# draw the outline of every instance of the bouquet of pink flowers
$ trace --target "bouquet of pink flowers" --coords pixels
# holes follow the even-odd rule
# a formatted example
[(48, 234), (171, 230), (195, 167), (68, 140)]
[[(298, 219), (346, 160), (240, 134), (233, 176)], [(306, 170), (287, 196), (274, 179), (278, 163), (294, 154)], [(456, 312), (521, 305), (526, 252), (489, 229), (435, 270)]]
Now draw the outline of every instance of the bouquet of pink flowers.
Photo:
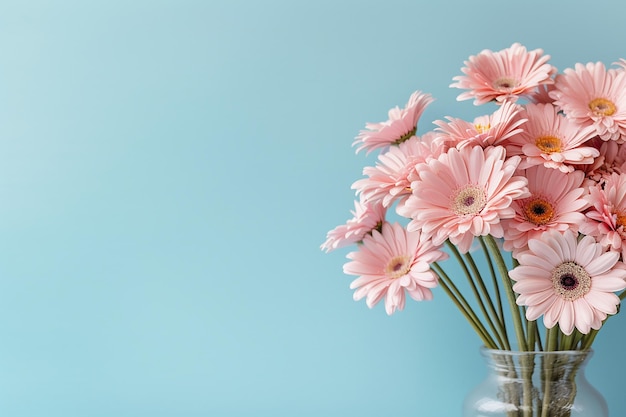
[[(475, 104), (496, 103), (496, 111), (471, 121), (450, 117), (434, 122), (434, 129), (417, 136), (418, 122), (425, 108), (434, 100), (430, 95), (416, 90), (403, 108), (390, 109), (388, 121), (367, 124), (354, 141), (357, 152), (379, 152), (375, 166), (364, 167), (363, 177), (352, 184), (358, 198), (350, 220), (330, 231), (321, 249), (327, 251), (355, 244), (356, 250), (348, 254), (344, 272), (358, 277), (351, 283), (355, 301), (364, 298), (370, 308), (383, 299), (387, 315), (404, 308), (407, 296), (417, 301), (433, 299), (432, 288), (440, 286), (467, 319), (487, 348), (511, 351), (513, 344), (507, 332), (506, 321), (513, 322), (517, 350), (587, 350), (606, 319), (617, 313), (626, 288), (626, 126), (626, 60), (622, 59), (609, 69), (601, 62), (578, 64), (559, 73), (540, 48), (532, 51), (517, 43), (497, 53), (486, 49), (469, 59), (451, 86), (465, 90), (457, 100), (473, 99)], [(442, 261), (454, 257), (467, 277), (472, 298), (460, 290), (457, 280), (446, 273)], [(481, 271), (474, 258), (480, 249), (489, 271)], [(397, 213), (400, 223), (388, 220)]]

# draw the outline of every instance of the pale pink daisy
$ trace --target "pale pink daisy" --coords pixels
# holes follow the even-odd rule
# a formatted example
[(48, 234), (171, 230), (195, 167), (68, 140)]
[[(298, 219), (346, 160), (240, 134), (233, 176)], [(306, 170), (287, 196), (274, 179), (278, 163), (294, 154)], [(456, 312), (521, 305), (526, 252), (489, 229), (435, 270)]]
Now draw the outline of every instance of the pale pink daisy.
[(515, 282), (513, 290), (518, 293), (517, 304), (526, 307), (526, 319), (533, 321), (542, 316), (546, 328), (553, 328), (557, 323), (564, 334), (569, 335), (576, 329), (585, 335), (592, 329), (599, 329), (607, 315), (616, 314), (620, 299), (615, 293), (626, 288), (626, 265), (619, 260), (619, 252), (607, 251), (591, 236), (586, 236), (578, 241), (578, 234), (568, 230), (563, 233), (554, 230), (544, 233), (541, 239), (530, 239), (528, 243), (529, 250), (519, 254), (517, 258), (520, 265), (508, 273)]
[(626, 134), (626, 71), (613, 69), (606, 69), (603, 63), (576, 64), (574, 69), (569, 68), (556, 78), (555, 88), (550, 94), (555, 99), (554, 104), (571, 119), (581, 126), (593, 126), (601, 139), (623, 141)]
[(416, 91), (410, 97), (405, 107), (401, 109), (397, 106), (388, 112), (389, 120), (379, 123), (366, 123), (366, 130), (361, 130), (353, 142), (353, 146), (358, 146), (356, 150), (357, 153), (365, 149), (368, 154), (375, 149), (386, 149), (393, 145), (399, 144), (411, 138), (416, 134), (418, 121), (426, 107), (433, 102), (432, 95)]
[(453, 77), (456, 82), (449, 86), (469, 90), (457, 96), (457, 100), (474, 99), (474, 104), (479, 105), (494, 100), (499, 102), (508, 101), (515, 101), (518, 97), (532, 94), (536, 87), (545, 84), (550, 84), (554, 82), (552, 75), (556, 73), (556, 68), (546, 62), (550, 59), (550, 55), (543, 55), (543, 49), (538, 49), (528, 52), (526, 48), (518, 43), (514, 43), (511, 47), (495, 52), (485, 49), (475, 56), (470, 56), (469, 61), (464, 62), (465, 66), (461, 71), (466, 75)]
[(379, 155), (376, 167), (364, 167), (363, 174), (368, 177), (354, 182), (352, 186), (365, 201), (380, 201), (384, 207), (388, 207), (398, 200), (400, 204), (411, 194), (410, 184), (417, 178), (416, 165), (439, 154), (438, 148), (433, 141), (423, 142), (419, 137), (415, 136), (399, 145), (391, 148), (386, 152)]
[(520, 166), (521, 169), (541, 164), (549, 168), (559, 169), (564, 172), (574, 172), (574, 165), (593, 163), (595, 157), (599, 156), (599, 151), (595, 147), (584, 145), (589, 140), (595, 136), (595, 130), (590, 126), (582, 128), (559, 113), (557, 108), (550, 104), (527, 104), (525, 116), (528, 120), (524, 126), (524, 131), (510, 140), (507, 150), (510, 155), (523, 155), (523, 161)]
[(471, 123), (458, 118), (446, 117), (447, 122), (440, 120), (433, 122), (439, 127), (435, 129), (443, 135), (437, 139), (442, 140), (452, 147), (458, 147), (472, 145), (479, 145), (483, 147), (502, 144), (517, 134), (523, 131), (521, 127), (526, 121), (520, 114), (522, 107), (512, 102), (504, 102), (493, 114), (478, 117)]
[(327, 252), (362, 241), (365, 236), (375, 230), (380, 228), (385, 219), (386, 209), (382, 206), (381, 202), (373, 202), (355, 201), (355, 210), (350, 212), (354, 215), (346, 224), (338, 226), (327, 233), (327, 240), (321, 245), (321, 249)]
[(523, 177), (514, 175), (520, 160), (519, 156), (507, 158), (505, 149), (500, 146), (484, 148), (476, 146), (474, 147), (452, 148), (446, 153), (419, 166), (420, 179), (411, 183), (412, 193), (403, 206), (397, 208), (397, 213), (412, 220), (407, 225), (408, 230), (421, 230), (428, 238), (432, 238), (435, 245), (440, 245), (448, 239), (464, 253), (470, 250), (474, 236), (484, 236), (489, 234), (497, 238), (503, 237), (502, 219), (511, 218), (516, 214), (511, 205), (514, 199), (528, 197), (527, 180)]
[(594, 186), (589, 188), (589, 199), (592, 208), (585, 213), (589, 221), (581, 227), (581, 232), (594, 237), (604, 246), (620, 252), (626, 260), (626, 174), (622, 174), (612, 173), (601, 186)]
[(564, 173), (558, 170), (551, 169), (540, 165), (532, 167), (521, 173), (528, 181), (528, 188), (531, 195), (526, 198), (514, 200), (512, 205), (516, 213), (514, 218), (504, 220), (504, 249), (513, 252), (514, 257), (520, 249), (525, 249), (529, 239), (538, 238), (548, 230), (564, 231), (568, 229), (577, 231), (580, 224), (585, 223), (585, 216), (583, 212), (589, 205), (586, 196), (586, 191), (582, 186), (585, 176), (582, 171), (575, 171), (571, 173)]
[(360, 276), (351, 283), (350, 288), (355, 290), (354, 299), (359, 300), (366, 296), (366, 305), (371, 308), (375, 305), (384, 297), (386, 313), (391, 316), (396, 310), (404, 310), (407, 293), (412, 299), (419, 301), (432, 299), (432, 293), (430, 289), (437, 285), (437, 276), (430, 268), (431, 263), (446, 259), (447, 255), (430, 241), (422, 239), (420, 232), (408, 232), (398, 223), (393, 224), (384, 223), (381, 232), (373, 231), (371, 235), (366, 236), (358, 251), (352, 252), (346, 256), (352, 260), (344, 265), (344, 273)]

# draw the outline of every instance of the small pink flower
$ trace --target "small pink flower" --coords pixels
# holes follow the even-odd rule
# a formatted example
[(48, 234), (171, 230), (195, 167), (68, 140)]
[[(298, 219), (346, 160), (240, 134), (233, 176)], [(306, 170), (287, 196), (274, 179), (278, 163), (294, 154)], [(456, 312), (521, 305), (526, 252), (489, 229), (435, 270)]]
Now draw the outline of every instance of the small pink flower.
[(353, 146), (358, 146), (356, 150), (357, 153), (365, 149), (367, 154), (376, 149), (386, 149), (393, 145), (399, 144), (413, 137), (416, 133), (418, 121), (426, 107), (433, 101), (432, 95), (416, 91), (411, 96), (405, 108), (401, 109), (397, 106), (388, 112), (389, 120), (379, 123), (366, 123), (366, 130), (361, 130), (359, 134), (355, 139)]
[(353, 218), (348, 220), (346, 224), (338, 226), (327, 233), (327, 240), (321, 245), (321, 249), (326, 251), (327, 253), (338, 248), (343, 247), (360, 242), (365, 236), (381, 226), (385, 219), (386, 210), (380, 202), (371, 202), (355, 201), (355, 210), (351, 211)]
[(526, 307), (526, 319), (533, 321), (542, 316), (546, 327), (551, 328), (558, 324), (563, 334), (570, 335), (575, 328), (585, 335), (592, 329), (599, 329), (607, 315), (616, 313), (620, 300), (615, 293), (626, 288), (626, 267), (620, 260), (619, 252), (607, 251), (589, 235), (578, 241), (578, 234), (569, 230), (563, 233), (553, 230), (545, 233), (540, 239), (530, 239), (528, 243), (529, 250), (518, 254), (519, 265), (508, 274), (516, 282), (512, 289), (518, 293), (517, 304)]
[(433, 122), (438, 126), (437, 131), (441, 132), (441, 136), (437, 139), (445, 142), (450, 147), (472, 146), (477, 145), (484, 147), (502, 144), (524, 130), (520, 127), (527, 121), (519, 115), (523, 107), (511, 102), (505, 102), (492, 114), (475, 118), (473, 123), (468, 122), (461, 119), (446, 117), (448, 123), (441, 120)]
[(512, 204), (516, 214), (514, 218), (504, 220), (504, 249), (513, 252), (514, 257), (520, 249), (526, 249), (528, 240), (534, 238), (540, 238), (542, 234), (548, 230), (556, 230), (561, 231), (570, 230), (577, 231), (579, 225), (585, 222), (583, 211), (589, 204), (586, 198), (586, 193), (582, 185), (585, 177), (582, 171), (567, 173), (541, 166), (533, 166), (521, 173), (528, 181), (528, 188), (531, 194), (528, 198), (514, 200)]
[(593, 126), (599, 136), (604, 140), (616, 140), (622, 142), (626, 133), (626, 70), (606, 69), (603, 63), (598, 63), (576, 64), (574, 69), (569, 68), (556, 78), (555, 89), (549, 94), (555, 99), (554, 104), (576, 123), (584, 127)]
[(398, 200), (400, 204), (411, 194), (410, 183), (417, 178), (416, 165), (423, 162), (439, 153), (433, 142), (424, 142), (416, 136), (390, 149), (385, 153), (380, 153), (376, 167), (365, 167), (362, 173), (368, 177), (356, 181), (352, 186), (365, 201), (382, 202), (383, 207), (388, 207)]
[(519, 162), (519, 157), (506, 158), (506, 152), (502, 146), (484, 148), (476, 147), (453, 148), (439, 157), (419, 166), (420, 179), (411, 183), (412, 193), (403, 206), (397, 209), (398, 214), (412, 219), (407, 227), (410, 231), (421, 230), (427, 238), (432, 238), (435, 245), (441, 245), (448, 239), (463, 252), (469, 251), (474, 237), (490, 234), (497, 238), (503, 237), (502, 219), (515, 217), (515, 212), (511, 205), (514, 199), (528, 197), (527, 180), (520, 176), (514, 176)]
[(479, 105), (494, 100), (499, 102), (508, 101), (515, 101), (520, 96), (532, 94), (537, 86), (553, 83), (552, 75), (556, 73), (556, 69), (548, 63), (549, 55), (543, 55), (543, 50), (538, 49), (528, 52), (525, 47), (515, 42), (511, 47), (497, 52), (489, 50), (484, 50), (476, 56), (471, 56), (468, 61), (464, 62), (465, 66), (461, 71), (466, 75), (453, 77), (456, 82), (449, 86), (469, 90), (458, 96), (457, 100), (474, 99), (474, 104)]
[(535, 89), (535, 91), (528, 96), (528, 100), (532, 103), (539, 104), (539, 103), (544, 104), (553, 104), (554, 100), (550, 95), (550, 92), (554, 90), (555, 86), (554, 84), (542, 84)]
[(581, 232), (594, 237), (605, 247), (621, 252), (625, 260), (626, 258), (626, 174), (620, 174), (614, 173), (606, 179), (602, 186), (593, 186), (589, 188), (589, 194), (588, 198), (591, 205), (591, 209), (587, 211), (586, 215), (589, 221), (581, 227)]
[(599, 156), (594, 159), (593, 163), (580, 166), (580, 169), (586, 173), (586, 186), (591, 187), (597, 185), (603, 186), (605, 180), (614, 173), (620, 174), (626, 172), (626, 144), (621, 144), (615, 141), (604, 141), (596, 137), (587, 143), (599, 150)]
[(596, 134), (592, 127), (582, 128), (560, 114), (555, 106), (548, 104), (527, 104), (525, 116), (528, 120), (524, 126), (524, 131), (512, 139), (507, 146), (507, 152), (511, 155), (522, 155), (524, 159), (519, 168), (523, 169), (541, 164), (549, 168), (558, 169), (564, 172), (570, 172), (574, 171), (573, 165), (577, 165), (593, 163), (595, 157), (599, 156), (599, 151), (592, 146), (588, 146), (584, 144)]
[(360, 276), (351, 283), (350, 288), (355, 290), (354, 299), (359, 300), (366, 296), (366, 305), (371, 308), (375, 305), (384, 297), (386, 311), (389, 316), (396, 311), (404, 309), (407, 294), (413, 299), (419, 301), (432, 299), (432, 293), (430, 289), (437, 285), (437, 276), (430, 268), (431, 263), (446, 259), (447, 255), (429, 241), (422, 239), (420, 232), (408, 232), (398, 223), (393, 224), (385, 223), (382, 228), (382, 232), (374, 231), (364, 239), (358, 250), (347, 255), (351, 261), (344, 265), (344, 273)]

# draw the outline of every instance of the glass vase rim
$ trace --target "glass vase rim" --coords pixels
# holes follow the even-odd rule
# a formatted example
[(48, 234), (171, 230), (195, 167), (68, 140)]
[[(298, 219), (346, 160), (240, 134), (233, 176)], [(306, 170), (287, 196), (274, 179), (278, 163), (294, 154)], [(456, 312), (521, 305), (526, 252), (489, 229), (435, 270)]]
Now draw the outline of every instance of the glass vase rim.
[(495, 349), (489, 348), (483, 345), (480, 349), (481, 354), (486, 355), (502, 355), (515, 356), (538, 355), (554, 355), (591, 356), (595, 351), (591, 348), (584, 350), (565, 350), (543, 351), (539, 351), (535, 350), (531, 351), (511, 350), (501, 349)]

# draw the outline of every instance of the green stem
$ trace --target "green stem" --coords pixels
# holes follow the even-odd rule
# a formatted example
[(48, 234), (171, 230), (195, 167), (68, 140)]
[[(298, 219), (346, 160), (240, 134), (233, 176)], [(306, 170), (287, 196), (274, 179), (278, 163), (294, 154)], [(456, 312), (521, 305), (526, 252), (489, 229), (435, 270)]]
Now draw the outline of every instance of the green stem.
[(598, 330), (592, 329), (591, 330), (588, 334), (587, 334), (583, 336), (581, 343), (581, 350), (589, 350), (591, 347), (598, 333)]
[(489, 268), (491, 278), (498, 310), (498, 318), (502, 331), (502, 338), (506, 341), (507, 349), (511, 350), (510, 349), (509, 338), (507, 330), (505, 316), (501, 294), (499, 287), (498, 280), (493, 263), (492, 257), (490, 256), (488, 248), (482, 236), (479, 236), (478, 240), (479, 240), (481, 246)]
[(498, 348), (495, 342), (491, 337), (486, 329), (482, 324), (473, 310), (449, 277), (441, 267), (436, 263), (431, 264), (431, 268), (438, 276), (440, 285), (456, 306), (461, 312), (480, 338), (485, 346), (490, 349), (496, 349)]
[(527, 346), (529, 350), (530, 351), (534, 351), (535, 349), (537, 330), (537, 325), (536, 321), (529, 321), (527, 327)]
[[(485, 299), (490, 300), (490, 298), (478, 269), (473, 259), (470, 254), (461, 255), (457, 247), (448, 240), (447, 245), (464, 271), (478, 305), (488, 325), (491, 329), (498, 343), (498, 349), (502, 349), (506, 348), (506, 344), (501, 338), (499, 329), (494, 324), (488, 312), (483, 299), (480, 294), (476, 282), (484, 289), (483, 293)], [(492, 303), (491, 305), (491, 312), (497, 317)]]
[(526, 343), (520, 310), (515, 301), (515, 296), (512, 285), (505, 262), (495, 240), (491, 235), (487, 235), (485, 240), (492, 255), (494, 256), (499, 273), (502, 280), (505, 285), (505, 291), (512, 315), (514, 328), (516, 335), (518, 346), (520, 351), (529, 351)]
[[(553, 371), (552, 362), (554, 358), (550, 356), (544, 358), (543, 369), (544, 374), (543, 379), (545, 382), (543, 389), (544, 393), (543, 396), (541, 417), (550, 417), (551, 387), (552, 373)], [(553, 328), (547, 330), (546, 343), (546, 351), (549, 352), (555, 351), (558, 345), (558, 326), (555, 325)]]

